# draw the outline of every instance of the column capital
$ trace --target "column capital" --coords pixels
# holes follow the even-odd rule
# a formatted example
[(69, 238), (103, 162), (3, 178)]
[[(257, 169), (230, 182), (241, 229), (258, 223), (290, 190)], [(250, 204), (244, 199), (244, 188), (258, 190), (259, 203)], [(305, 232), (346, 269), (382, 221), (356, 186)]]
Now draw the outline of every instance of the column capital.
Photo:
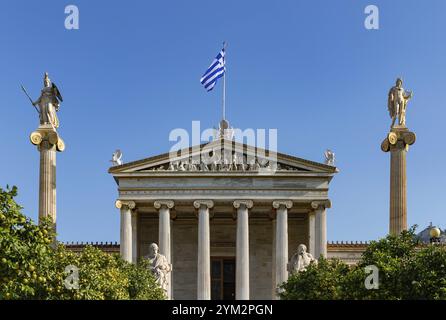
[(160, 209), (162, 206), (166, 206), (168, 209), (172, 209), (174, 206), (174, 201), (170, 200), (158, 200), (154, 201), (154, 206), (156, 209)]
[(133, 201), (120, 200), (116, 200), (115, 205), (117, 209), (121, 209), (123, 207), (127, 207), (129, 209), (134, 209), (136, 206), (135, 202)]
[(233, 202), (233, 206), (237, 209), (241, 207), (240, 206), (244, 205), (247, 209), (251, 209), (253, 206), (253, 201), (251, 200), (236, 200)]
[(282, 206), (284, 206), (288, 209), (292, 208), (293, 204), (294, 203), (290, 200), (277, 200), (273, 201), (272, 205), (274, 209), (278, 209)]
[(209, 209), (213, 208), (214, 204), (215, 203), (211, 200), (197, 200), (193, 202), (194, 207), (197, 209), (198, 209), (202, 206), (206, 206)]
[(312, 201), (311, 204), (312, 209), (316, 210), (317, 209), (320, 207), (327, 208), (331, 208), (331, 201), (327, 199), (328, 200), (322, 200)]
[(409, 131), (406, 127), (393, 127), (381, 144), (381, 149), (385, 152), (397, 150), (408, 150), (408, 146), (414, 144), (416, 140), (416, 136), (414, 132)]

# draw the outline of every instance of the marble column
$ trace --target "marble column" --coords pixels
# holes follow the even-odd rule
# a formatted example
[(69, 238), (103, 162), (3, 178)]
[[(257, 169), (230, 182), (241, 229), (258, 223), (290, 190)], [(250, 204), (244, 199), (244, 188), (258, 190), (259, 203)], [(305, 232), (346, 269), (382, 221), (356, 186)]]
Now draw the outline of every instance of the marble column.
[(132, 231), (132, 261), (135, 265), (138, 261), (138, 214), (136, 210), (133, 210), (131, 217)]
[(30, 138), (31, 144), (36, 145), (40, 155), (39, 178), (39, 224), (43, 219), (50, 218), (54, 224), (54, 231), (56, 231), (56, 221), (57, 217), (56, 210), (56, 151), (61, 152), (65, 150), (65, 145), (55, 129), (51, 125), (41, 124), (37, 130), (31, 133)]
[(315, 212), (315, 245), (314, 256), (317, 260), (320, 256), (327, 257), (327, 238), (326, 215), (326, 208), (331, 208), (331, 203), (328, 199), (323, 201), (312, 201), (311, 206)]
[(288, 273), (287, 269), (288, 259), (288, 211), (293, 205), (292, 201), (286, 200), (278, 200), (273, 202), (273, 208), (276, 209), (276, 235), (275, 243), (276, 241), (275, 260), (275, 273), (276, 287), (277, 287), (288, 279)]
[[(159, 249), (159, 253), (165, 256), (169, 264), (172, 264), (171, 253), (171, 225), (170, 221), (171, 215), (170, 211), (174, 206), (174, 202), (170, 200), (159, 200), (154, 202), (154, 208), (158, 209), (159, 215), (159, 238), (158, 243)], [(171, 277), (173, 270), (169, 274), (168, 272), (167, 279), (168, 284), (167, 289), (167, 293), (168, 299), (172, 299), (172, 282), (171, 284), (172, 277)]]
[(384, 152), (390, 152), (390, 198), (389, 221), (389, 233), (395, 235), (400, 234), (403, 230), (407, 230), (407, 198), (406, 165), (406, 155), (410, 145), (414, 144), (416, 139), (415, 133), (411, 132), (405, 127), (393, 127), (383, 143), (382, 141), (381, 147)]
[(308, 232), (309, 237), (308, 241), (309, 245), (308, 251), (314, 256), (315, 256), (316, 238), (316, 214), (314, 210), (311, 210), (308, 215)]
[(249, 272), (249, 214), (248, 210), (253, 207), (253, 201), (249, 200), (237, 200), (232, 203), (237, 210), (237, 224), (236, 247), (236, 300), (249, 300), (250, 294), (250, 290), (249, 283), (250, 279)]
[(51, 218), (54, 224), (56, 224), (56, 147), (48, 141), (42, 141), (39, 147), (40, 151), (40, 163), (39, 186), (39, 221), (47, 217)]
[(132, 214), (131, 212), (135, 207), (135, 201), (128, 201), (118, 200), (115, 202), (116, 208), (120, 209), (121, 215), (120, 240), (120, 253), (122, 258), (127, 261), (131, 263), (132, 261), (132, 217), (131, 219)]
[(210, 264), (210, 230), (209, 223), (210, 215), (209, 211), (214, 205), (213, 200), (198, 200), (194, 202), (194, 206), (198, 211), (198, 254), (197, 277), (197, 300), (211, 300), (211, 287)]

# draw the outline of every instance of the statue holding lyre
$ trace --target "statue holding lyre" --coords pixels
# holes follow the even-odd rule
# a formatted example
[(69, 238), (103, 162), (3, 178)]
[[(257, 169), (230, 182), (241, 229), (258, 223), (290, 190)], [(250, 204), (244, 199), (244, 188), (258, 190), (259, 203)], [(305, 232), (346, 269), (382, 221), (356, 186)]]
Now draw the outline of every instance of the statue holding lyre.
[(403, 82), (401, 78), (397, 78), (396, 85), (391, 88), (388, 94), (388, 108), (390, 116), (392, 120), (391, 128), (393, 128), (395, 124), (396, 119), (398, 116), (398, 125), (401, 127), (405, 127), (406, 121), (406, 109), (408, 101), (413, 97), (413, 92), (409, 91), (405, 91), (402, 86)]

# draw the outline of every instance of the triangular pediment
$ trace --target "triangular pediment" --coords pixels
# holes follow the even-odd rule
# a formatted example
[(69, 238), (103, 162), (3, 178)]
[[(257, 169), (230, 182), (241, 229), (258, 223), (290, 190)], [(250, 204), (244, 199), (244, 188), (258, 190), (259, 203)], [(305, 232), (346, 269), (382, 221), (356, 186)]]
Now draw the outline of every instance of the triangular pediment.
[(204, 144), (127, 163), (118, 166), (114, 166), (109, 169), (109, 173), (114, 174), (129, 174), (161, 172), (173, 174), (177, 172), (190, 173), (196, 174), (201, 172), (206, 173), (244, 173), (273, 172), (277, 173), (284, 172), (309, 172), (332, 174), (338, 172), (336, 167), (312, 161), (303, 159), (269, 150), (255, 147), (230, 140), (221, 139)]

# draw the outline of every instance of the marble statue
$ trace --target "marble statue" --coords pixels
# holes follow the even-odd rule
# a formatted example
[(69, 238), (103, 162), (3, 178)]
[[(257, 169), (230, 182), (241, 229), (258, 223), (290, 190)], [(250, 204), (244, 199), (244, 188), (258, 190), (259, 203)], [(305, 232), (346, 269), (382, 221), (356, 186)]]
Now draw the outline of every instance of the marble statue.
[(172, 266), (167, 260), (165, 256), (159, 253), (158, 254), (159, 249), (157, 243), (152, 243), (149, 248), (149, 254), (147, 258), (150, 264), (152, 273), (154, 274), (156, 281), (161, 288), (167, 293), (168, 285), (168, 273), (172, 271)]
[(60, 103), (63, 99), (56, 85), (52, 83), (48, 76), (48, 73), (44, 73), (44, 87), (41, 91), (41, 95), (36, 101), (32, 102), (33, 105), (39, 107), (40, 123), (42, 125), (49, 124), (55, 129), (59, 127), (59, 121), (57, 115), (59, 109)]
[(122, 165), (122, 154), (121, 150), (117, 149), (112, 155), (112, 160), (110, 160), (114, 166)]
[(201, 161), (200, 166), (200, 171), (209, 171), (208, 165), (203, 161)]
[(398, 125), (404, 127), (406, 123), (406, 107), (408, 102), (413, 96), (413, 91), (405, 91), (402, 86), (403, 82), (401, 78), (397, 78), (396, 85), (391, 88), (388, 94), (388, 109), (390, 116), (392, 120), (391, 128), (393, 128), (395, 124), (396, 119), (398, 116)]
[(312, 263), (317, 263), (317, 261), (310, 253), (306, 252), (307, 248), (304, 244), (300, 244), (298, 247), (297, 253), (294, 254), (291, 259), (287, 267), (288, 271), (292, 274), (298, 272), (305, 271), (308, 266)]
[[(178, 171), (191, 172), (198, 171), (202, 172), (207, 171), (219, 172), (226, 171), (258, 171), (262, 170), (271, 171), (299, 171), (299, 169), (288, 165), (280, 164), (275, 161), (264, 158), (259, 158), (255, 157), (249, 160), (243, 155), (238, 155), (235, 153), (230, 156), (224, 157), (216, 157), (213, 161), (208, 164), (202, 159), (194, 162), (192, 158), (186, 158), (183, 160), (178, 160), (150, 168), (149, 171), (171, 171), (173, 172)], [(334, 166), (334, 153), (328, 149), (325, 153), (326, 160), (325, 161), (326, 164)], [(116, 166), (121, 164), (123, 162), (111, 160)], [(117, 156), (120, 160), (120, 156), (115, 155), (116, 151), (113, 155), (114, 160)]]
[(332, 166), (336, 165), (335, 164), (335, 156), (334, 152), (329, 149), (327, 149), (324, 154), (325, 158), (325, 164)]

